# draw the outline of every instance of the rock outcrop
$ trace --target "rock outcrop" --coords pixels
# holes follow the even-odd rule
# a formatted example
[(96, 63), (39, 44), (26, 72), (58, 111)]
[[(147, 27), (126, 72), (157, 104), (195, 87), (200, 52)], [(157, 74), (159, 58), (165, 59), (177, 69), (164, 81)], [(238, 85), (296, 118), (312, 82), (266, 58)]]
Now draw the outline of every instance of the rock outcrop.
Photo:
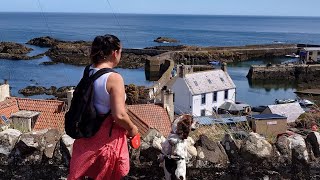
[(67, 96), (67, 92), (68, 90), (76, 88), (73, 86), (65, 86), (58, 88), (54, 86), (49, 87), (51, 88), (46, 88), (42, 86), (28, 86), (25, 88), (21, 89), (18, 91), (19, 93), (24, 95), (25, 96), (41, 95), (44, 94), (48, 95), (52, 95), (58, 98), (66, 98)]
[[(48, 95), (52, 95), (59, 99), (67, 98), (67, 93), (70, 89), (74, 89), (76, 87), (74, 86), (65, 86), (57, 88), (58, 87), (52, 86), (48, 88), (41, 86), (28, 86), (18, 91), (19, 93), (25, 96), (41, 95), (45, 94)], [(128, 84), (130, 85), (125, 85), (125, 90), (127, 95), (126, 102), (128, 105), (137, 104), (143, 104), (147, 103), (148, 99), (148, 92), (145, 86), (137, 86), (133, 84)]]
[(155, 39), (154, 42), (163, 43), (176, 43), (180, 41), (177, 40), (172, 38), (166, 37), (159, 37)]
[(29, 40), (27, 43), (28, 44), (41, 47), (51, 47), (55, 45), (60, 42), (64, 42), (59, 40), (58, 40), (48, 36), (44, 36), (46, 37), (40, 37)]
[(197, 149), (197, 160), (195, 164), (196, 168), (205, 168), (218, 166), (219, 167), (227, 167), (229, 160), (225, 150), (222, 145), (218, 142), (214, 142), (210, 140), (209, 139), (208, 137), (204, 135), (200, 135), (199, 140), (197, 141), (195, 145)]
[(44, 54), (40, 54), (35, 56), (29, 56), (26, 54), (30, 52), (34, 49), (25, 46), (21, 44), (17, 43), (9, 42), (0, 42), (0, 59), (20, 60), (25, 60), (36, 59), (41, 57), (45, 55)]
[(126, 103), (126, 104), (130, 105), (137, 104), (145, 104), (147, 101), (148, 96), (148, 92), (145, 86), (137, 86), (133, 84), (128, 84), (130, 85), (125, 85), (125, 91), (127, 96)]
[[(74, 42), (62, 42), (58, 43), (49, 49), (47, 53), (46, 54), (55, 62), (59, 62), (68, 64), (79, 65), (87, 65), (91, 63), (90, 56), (90, 51), (91, 43), (89, 42), (80, 41), (76, 41)], [(145, 62), (150, 56), (145, 54), (139, 55), (132, 53), (127, 53), (123, 52), (121, 60), (117, 67), (120, 68), (126, 68), (133, 69), (140, 68), (144, 67)]]
[(33, 49), (17, 43), (9, 42), (0, 42), (0, 53), (7, 54), (5, 53), (12, 54), (26, 54), (32, 51)]

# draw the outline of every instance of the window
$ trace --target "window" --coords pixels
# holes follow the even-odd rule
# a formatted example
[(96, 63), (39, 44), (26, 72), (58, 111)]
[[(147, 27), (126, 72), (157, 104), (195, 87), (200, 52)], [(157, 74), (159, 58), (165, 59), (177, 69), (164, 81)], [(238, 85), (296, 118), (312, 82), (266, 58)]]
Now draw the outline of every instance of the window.
[(214, 107), (212, 109), (214, 115), (217, 111), (216, 108), (217, 107)]
[(228, 99), (228, 90), (225, 90), (224, 99)]
[(201, 116), (205, 116), (205, 109), (202, 109), (201, 112)]
[(0, 116), (3, 122), (8, 123), (9, 123), (8, 119), (3, 115)]
[(210, 85), (211, 83), (212, 85), (212, 81), (209, 79), (207, 79)]
[(313, 52), (311, 51), (310, 50), (309, 55), (313, 55)]
[(197, 81), (194, 81), (195, 86), (199, 86), (198, 85)]
[(216, 102), (217, 100), (217, 92), (213, 92), (213, 102)]
[(201, 94), (201, 104), (206, 104), (206, 94)]

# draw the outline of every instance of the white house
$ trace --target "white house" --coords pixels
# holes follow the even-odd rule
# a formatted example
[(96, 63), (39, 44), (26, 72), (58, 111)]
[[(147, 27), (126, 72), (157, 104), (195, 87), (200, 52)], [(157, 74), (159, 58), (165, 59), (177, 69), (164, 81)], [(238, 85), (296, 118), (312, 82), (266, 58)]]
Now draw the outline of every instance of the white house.
[(172, 84), (172, 89), (175, 94), (174, 99), (175, 113), (179, 114), (184, 113), (190, 113), (196, 116), (201, 116), (212, 115), (212, 112), (217, 110), (226, 100), (235, 101), (236, 91), (236, 87), (231, 78), (225, 70), (215, 69), (217, 70), (204, 71), (187, 74), (181, 72), (173, 85)]

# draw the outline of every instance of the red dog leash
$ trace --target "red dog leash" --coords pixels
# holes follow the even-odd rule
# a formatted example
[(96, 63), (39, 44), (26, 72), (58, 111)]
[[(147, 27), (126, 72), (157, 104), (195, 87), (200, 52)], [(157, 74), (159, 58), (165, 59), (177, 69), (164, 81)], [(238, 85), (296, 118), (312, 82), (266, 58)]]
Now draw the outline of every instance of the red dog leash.
[(139, 133), (134, 136), (130, 138), (129, 139), (129, 143), (132, 148), (137, 149), (140, 147), (141, 143), (141, 138)]

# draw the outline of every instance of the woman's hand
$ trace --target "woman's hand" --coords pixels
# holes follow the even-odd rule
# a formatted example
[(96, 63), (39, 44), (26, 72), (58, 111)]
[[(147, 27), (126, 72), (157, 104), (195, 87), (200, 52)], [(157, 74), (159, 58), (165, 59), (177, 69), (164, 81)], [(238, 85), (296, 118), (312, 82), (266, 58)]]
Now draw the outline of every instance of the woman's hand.
[(129, 138), (134, 137), (137, 133), (138, 135), (138, 130), (137, 126), (133, 125), (133, 127), (129, 130), (128, 131), (128, 136)]

